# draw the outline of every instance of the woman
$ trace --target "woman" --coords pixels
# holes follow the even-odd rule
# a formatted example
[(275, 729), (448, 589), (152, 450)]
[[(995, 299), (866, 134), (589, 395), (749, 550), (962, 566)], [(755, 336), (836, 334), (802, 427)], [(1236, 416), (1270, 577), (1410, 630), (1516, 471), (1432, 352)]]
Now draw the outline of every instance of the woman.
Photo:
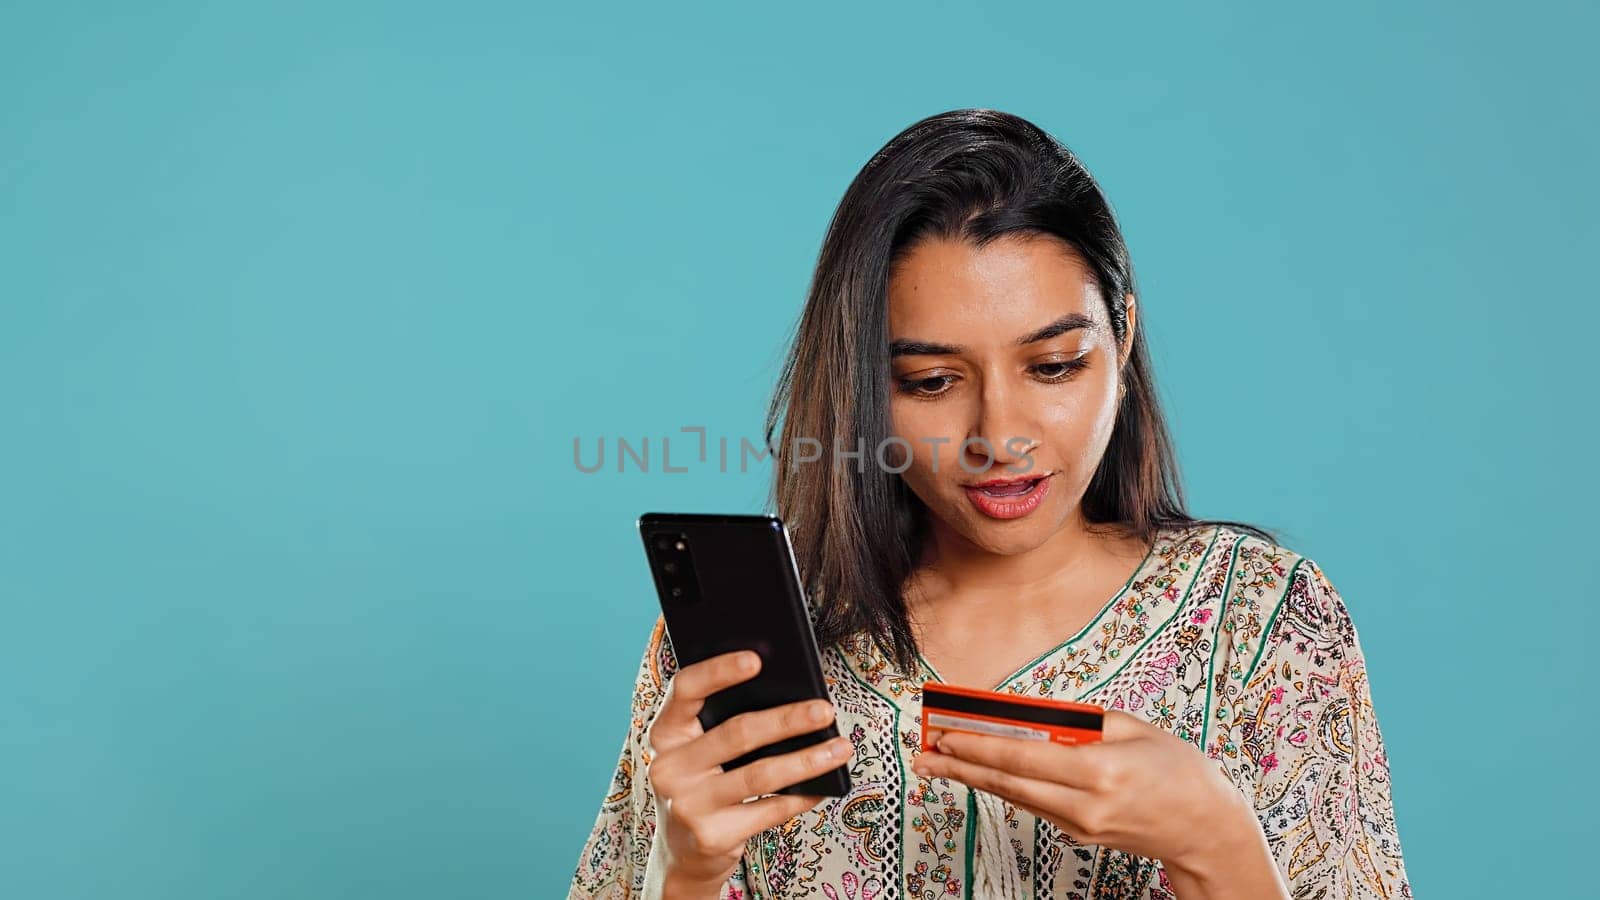
[[(1321, 567), (1253, 526), (1187, 515), (1143, 337), (1132, 268), (1116, 220), (1093, 179), (1067, 149), (1024, 119), (990, 110), (957, 110), (919, 121), (886, 144), (851, 184), (830, 225), (798, 333), (767, 418), (778, 514), (791, 524), (832, 700), (760, 711), (703, 732), (695, 717), (706, 695), (754, 675), (755, 654), (734, 652), (679, 669), (658, 618), (637, 674), (632, 727), (572, 884), (571, 897), (761, 898), (1372, 897), (1410, 896), (1394, 822), (1386, 760), (1354, 624)], [(1107, 706), (1103, 742), (1073, 746), (967, 734), (934, 735), (938, 750), (920, 753), (920, 684), (929, 680)], [(832, 718), (841, 728), (837, 746), (800, 751), (723, 773), (719, 763)], [(845, 762), (854, 787), (844, 798), (795, 797), (774, 792)], [(806, 464), (794, 453), (797, 438), (864, 454)], [(1303, 410), (1245, 409), (1255, 429), (1292, 428)]]

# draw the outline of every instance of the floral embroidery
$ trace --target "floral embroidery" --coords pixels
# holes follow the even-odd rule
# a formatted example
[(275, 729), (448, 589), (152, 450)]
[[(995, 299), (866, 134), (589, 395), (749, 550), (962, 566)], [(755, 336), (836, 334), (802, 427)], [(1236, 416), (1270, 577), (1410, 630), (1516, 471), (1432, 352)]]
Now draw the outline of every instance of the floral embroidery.
[(957, 865), (956, 854), (966, 821), (965, 805), (957, 806), (953, 791), (942, 789), (935, 795), (932, 783), (950, 784), (944, 779), (919, 778), (908, 800), (919, 812), (912, 817), (908, 827), (919, 839), (916, 847), (919, 858), (917, 864), (905, 874), (905, 887), (909, 897), (934, 898), (960, 888), (961, 881), (954, 874)]
[[(1365, 664), (1348, 610), (1315, 561), (1223, 526), (1165, 530), (1128, 583), (1079, 634), (1021, 669), (1000, 688), (1016, 694), (1088, 701), (1127, 711), (1199, 747), (1251, 799), (1271, 849), (1297, 898), (1410, 897), (1390, 798), (1388, 760), (1374, 714)], [(920, 751), (920, 685), (933, 671), (901, 672), (862, 635), (824, 651), (824, 675), (842, 730), (854, 743), (850, 791), (754, 837), (718, 900), (952, 900), (972, 893), (974, 836), (986, 810), (960, 782), (915, 776), (909, 765)], [(580, 852), (569, 900), (639, 897), (655, 831), (655, 809), (646, 778), (642, 739), (677, 664), (658, 618), (640, 664), (630, 728), (589, 838)], [(1162, 864), (1117, 849), (1081, 845), (1052, 824), (1003, 803), (1004, 826), (1029, 898), (1175, 898)]]
[[(839, 878), (845, 900), (874, 900), (881, 889), (881, 882), (875, 877), (870, 878), (863, 884), (854, 872), (846, 872)], [(841, 895), (840, 890), (831, 885), (824, 883), (821, 890), (829, 900), (840, 900)]]

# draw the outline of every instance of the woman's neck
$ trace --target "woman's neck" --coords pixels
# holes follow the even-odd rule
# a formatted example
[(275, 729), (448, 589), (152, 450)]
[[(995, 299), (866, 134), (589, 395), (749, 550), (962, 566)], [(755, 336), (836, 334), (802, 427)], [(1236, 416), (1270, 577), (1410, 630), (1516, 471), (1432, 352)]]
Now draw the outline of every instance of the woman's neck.
[(931, 524), (921, 563), (908, 581), (908, 599), (915, 595), (921, 602), (937, 604), (949, 597), (961, 596), (963, 604), (986, 605), (988, 601), (1002, 599), (1012, 608), (1038, 598), (1042, 600), (1058, 596), (1063, 587), (1090, 580), (1108, 563), (1108, 557), (1119, 557), (1131, 551), (1128, 538), (1099, 529), (1093, 531), (1078, 513), (1042, 544), (1019, 554), (1000, 554), (983, 548), (938, 522)]

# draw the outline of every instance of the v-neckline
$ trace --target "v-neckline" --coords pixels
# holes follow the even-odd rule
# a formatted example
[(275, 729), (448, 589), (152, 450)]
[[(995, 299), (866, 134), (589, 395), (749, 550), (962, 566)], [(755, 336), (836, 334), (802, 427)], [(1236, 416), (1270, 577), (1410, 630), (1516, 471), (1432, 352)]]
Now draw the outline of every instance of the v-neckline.
[[(1166, 534), (1158, 533), (1152, 541), (1149, 549), (1122, 586), (1107, 599), (1096, 613), (1078, 632), (1021, 666), (995, 686), (988, 689), (992, 692), (1001, 692), (1017, 678), (1047, 659), (1076, 643), (1093, 630), (1119, 603), (1131, 587), (1146, 570)], [(942, 684), (948, 684), (942, 675), (928, 662), (919, 649), (916, 654), (919, 663), (932, 678), (929, 680)]]

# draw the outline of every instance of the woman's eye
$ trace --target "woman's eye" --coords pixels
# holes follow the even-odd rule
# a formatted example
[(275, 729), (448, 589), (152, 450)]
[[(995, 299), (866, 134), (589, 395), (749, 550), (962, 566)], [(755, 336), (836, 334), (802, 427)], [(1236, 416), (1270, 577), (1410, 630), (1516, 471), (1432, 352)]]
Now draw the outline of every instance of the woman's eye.
[(1087, 365), (1086, 361), (1081, 358), (1064, 361), (1039, 364), (1034, 367), (1034, 371), (1046, 381), (1063, 381)]
[(927, 378), (901, 379), (900, 388), (902, 392), (921, 397), (932, 397), (944, 392), (950, 382), (954, 380), (954, 376), (936, 376)]

